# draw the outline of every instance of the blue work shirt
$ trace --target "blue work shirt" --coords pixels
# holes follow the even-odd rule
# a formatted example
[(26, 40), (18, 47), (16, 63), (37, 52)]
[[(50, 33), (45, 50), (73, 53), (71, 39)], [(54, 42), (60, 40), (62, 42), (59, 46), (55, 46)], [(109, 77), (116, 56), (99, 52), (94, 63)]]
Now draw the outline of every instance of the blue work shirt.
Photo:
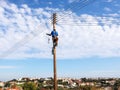
[(58, 32), (53, 30), (51, 33), (52, 37), (54, 37), (58, 36)]

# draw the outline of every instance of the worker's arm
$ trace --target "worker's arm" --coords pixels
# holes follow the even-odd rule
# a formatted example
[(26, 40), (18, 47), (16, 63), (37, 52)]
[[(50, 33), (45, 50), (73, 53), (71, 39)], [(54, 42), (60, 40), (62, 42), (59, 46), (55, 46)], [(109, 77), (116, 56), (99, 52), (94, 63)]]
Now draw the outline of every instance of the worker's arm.
[(51, 36), (51, 34), (46, 33), (46, 35)]

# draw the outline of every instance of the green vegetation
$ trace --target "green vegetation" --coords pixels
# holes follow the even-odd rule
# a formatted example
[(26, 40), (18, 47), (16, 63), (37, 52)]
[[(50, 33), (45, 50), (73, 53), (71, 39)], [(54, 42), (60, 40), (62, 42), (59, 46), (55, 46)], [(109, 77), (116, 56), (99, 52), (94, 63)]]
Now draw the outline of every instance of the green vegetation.
[[(69, 79), (65, 78), (67, 79), (59, 79), (58, 82), (58, 90), (116, 90), (120, 89), (120, 79), (115, 78), (114, 80), (114, 78), (112, 79), (113, 78), (105, 79), (99, 79), (101, 78), (95, 79), (89, 78), (73, 79)], [(54, 84), (54, 82), (52, 78), (46, 78), (48, 79), (43, 78), (39, 79), (32, 79), (32, 80), (28, 78), (24, 78), (18, 81), (16, 80), (12, 80), (5, 83), (4, 87), (7, 88), (21, 88), (21, 90), (54, 90), (53, 86)]]
[(29, 82), (25, 82), (27, 83), (24, 83), (22, 87), (23, 89), (24, 90), (38, 90), (38, 89), (35, 83)]

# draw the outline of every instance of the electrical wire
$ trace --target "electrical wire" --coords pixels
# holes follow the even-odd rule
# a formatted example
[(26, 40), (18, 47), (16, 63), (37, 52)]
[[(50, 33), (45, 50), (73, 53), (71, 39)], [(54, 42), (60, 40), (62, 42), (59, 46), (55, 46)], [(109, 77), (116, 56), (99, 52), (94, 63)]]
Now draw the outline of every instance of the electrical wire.
[(33, 31), (29, 34), (24, 37), (23, 39), (16, 43), (10, 48), (4, 52), (0, 55), (0, 58), (4, 58), (16, 51), (17, 49), (23, 46), (30, 41), (35, 37), (36, 37), (44, 32), (44, 31), (37, 30), (40, 28), (38, 27), (39, 28)]
[[(89, 5), (90, 4), (91, 4), (97, 0), (92, 0), (92, 2), (90, 2), (87, 0), (85, 0), (84, 3), (84, 5), (83, 3), (80, 7), (80, 5), (76, 5), (74, 8), (76, 8), (76, 10), (74, 12), (66, 13), (67, 17), (69, 15), (70, 16), (71, 15), (77, 10), (77, 11), (80, 10), (85, 7)], [(64, 17), (66, 16), (64, 15), (62, 15), (61, 18), (57, 19), (57, 21), (59, 21)], [(72, 8), (67, 9), (69, 10), (72, 9)]]
[[(79, 18), (75, 18), (74, 17), (74, 22), (73, 19), (66, 18), (65, 18), (60, 21), (59, 20), (57, 24), (60, 25), (66, 24), (69, 25), (79, 25), (79, 27), (81, 23), (82, 27), (84, 25), (91, 25), (89, 26), (94, 25), (101, 25), (102, 24), (107, 25), (114, 24), (119, 25), (120, 23), (120, 17), (115, 18), (111, 17), (112, 18), (104, 17), (95, 17), (95, 19), (93, 18), (85, 18), (77, 17)], [(92, 21), (92, 19), (94, 20), (96, 21)], [(69, 21), (67, 20), (69, 19)]]
[[(70, 7), (64, 11), (71, 11), (73, 7), (74, 8), (75, 8), (82, 5), (84, 4), (82, 3), (87, 3), (89, 1), (87, 0), (82, 0), (79, 2), (79, 6), (78, 4), (76, 6), (76, 3), (72, 3), (72, 4), (65, 7)], [(59, 14), (60, 18), (56, 19), (59, 21), (61, 18), (65, 17), (66, 14), (67, 16), (72, 14), (74, 12), (64, 12), (64, 16), (63, 14), (61, 15), (60, 16), (59, 12), (56, 12)]]
[[(73, 22), (69, 23), (65, 22), (67, 23), (64, 22), (66, 21), (68, 20), (63, 20), (65, 21), (63, 22), (58, 22), (62, 20), (66, 18), (65, 17), (72, 15), (75, 11), (81, 10), (83, 8), (89, 5), (90, 4), (91, 4), (97, 0), (90, 0), (92, 1), (84, 0), (78, 0), (80, 1), (79, 4), (76, 5), (76, 3), (72, 3), (70, 8), (70, 5), (67, 6), (69, 7), (66, 11), (72, 11), (70, 10), (75, 9), (74, 12), (70, 12), (66, 12), (65, 15), (61, 14), (63, 15), (58, 15), (61, 17), (57, 19), (58, 25), (65, 25), (80, 26), (87, 26), (85, 25), (90, 26), (95, 26), (99, 24), (104, 24), (107, 22), (103, 22), (101, 23), (102, 22), (97, 22), (87, 23), (89, 22), (82, 24), (84, 23), (73, 23), (75, 22), (71, 23)], [(5, 52), (0, 55), (0, 59), (2, 57), (3, 58), (14, 52), (15, 50), (24, 45), (32, 39), (37, 36), (43, 33), (41, 32), (37, 29), (31, 33), (35, 34), (31, 36), (32, 35), (28, 35), (23, 38), (23, 39), (18, 42)], [(51, 16), (48, 20), (48, 22), (51, 22), (51, 18), (52, 18)], [(105, 17), (98, 17), (101, 18), (107, 18)], [(37, 15), (31, 15), (34, 16), (39, 16)], [(120, 25), (120, 23), (117, 24)], [(118, 18), (120, 18), (119, 16)], [(51, 12), (52, 14), (52, 11)]]
[[(106, 23), (108, 24), (104, 23), (87, 23), (83, 24), (79, 23), (72, 23), (68, 24), (62, 23), (60, 23), (56, 25), (58, 25), (67, 26), (65, 25), (74, 26), (109, 26), (114, 25), (111, 23)], [(120, 23), (116, 23), (118, 24), (114, 24), (115, 25), (120, 25)]]

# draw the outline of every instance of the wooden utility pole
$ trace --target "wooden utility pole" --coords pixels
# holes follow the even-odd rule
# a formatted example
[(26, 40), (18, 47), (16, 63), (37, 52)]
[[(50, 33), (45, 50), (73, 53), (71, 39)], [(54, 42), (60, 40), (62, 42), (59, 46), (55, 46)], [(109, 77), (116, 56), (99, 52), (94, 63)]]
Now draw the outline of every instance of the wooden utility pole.
[[(57, 74), (56, 61), (56, 46), (55, 48), (53, 44), (54, 49), (53, 47), (53, 61), (54, 65), (53, 63), (54, 67), (53, 65), (54, 71), (54, 90), (57, 90)], [(56, 13), (53, 13), (53, 29), (56, 29), (55, 24), (56, 26)]]

